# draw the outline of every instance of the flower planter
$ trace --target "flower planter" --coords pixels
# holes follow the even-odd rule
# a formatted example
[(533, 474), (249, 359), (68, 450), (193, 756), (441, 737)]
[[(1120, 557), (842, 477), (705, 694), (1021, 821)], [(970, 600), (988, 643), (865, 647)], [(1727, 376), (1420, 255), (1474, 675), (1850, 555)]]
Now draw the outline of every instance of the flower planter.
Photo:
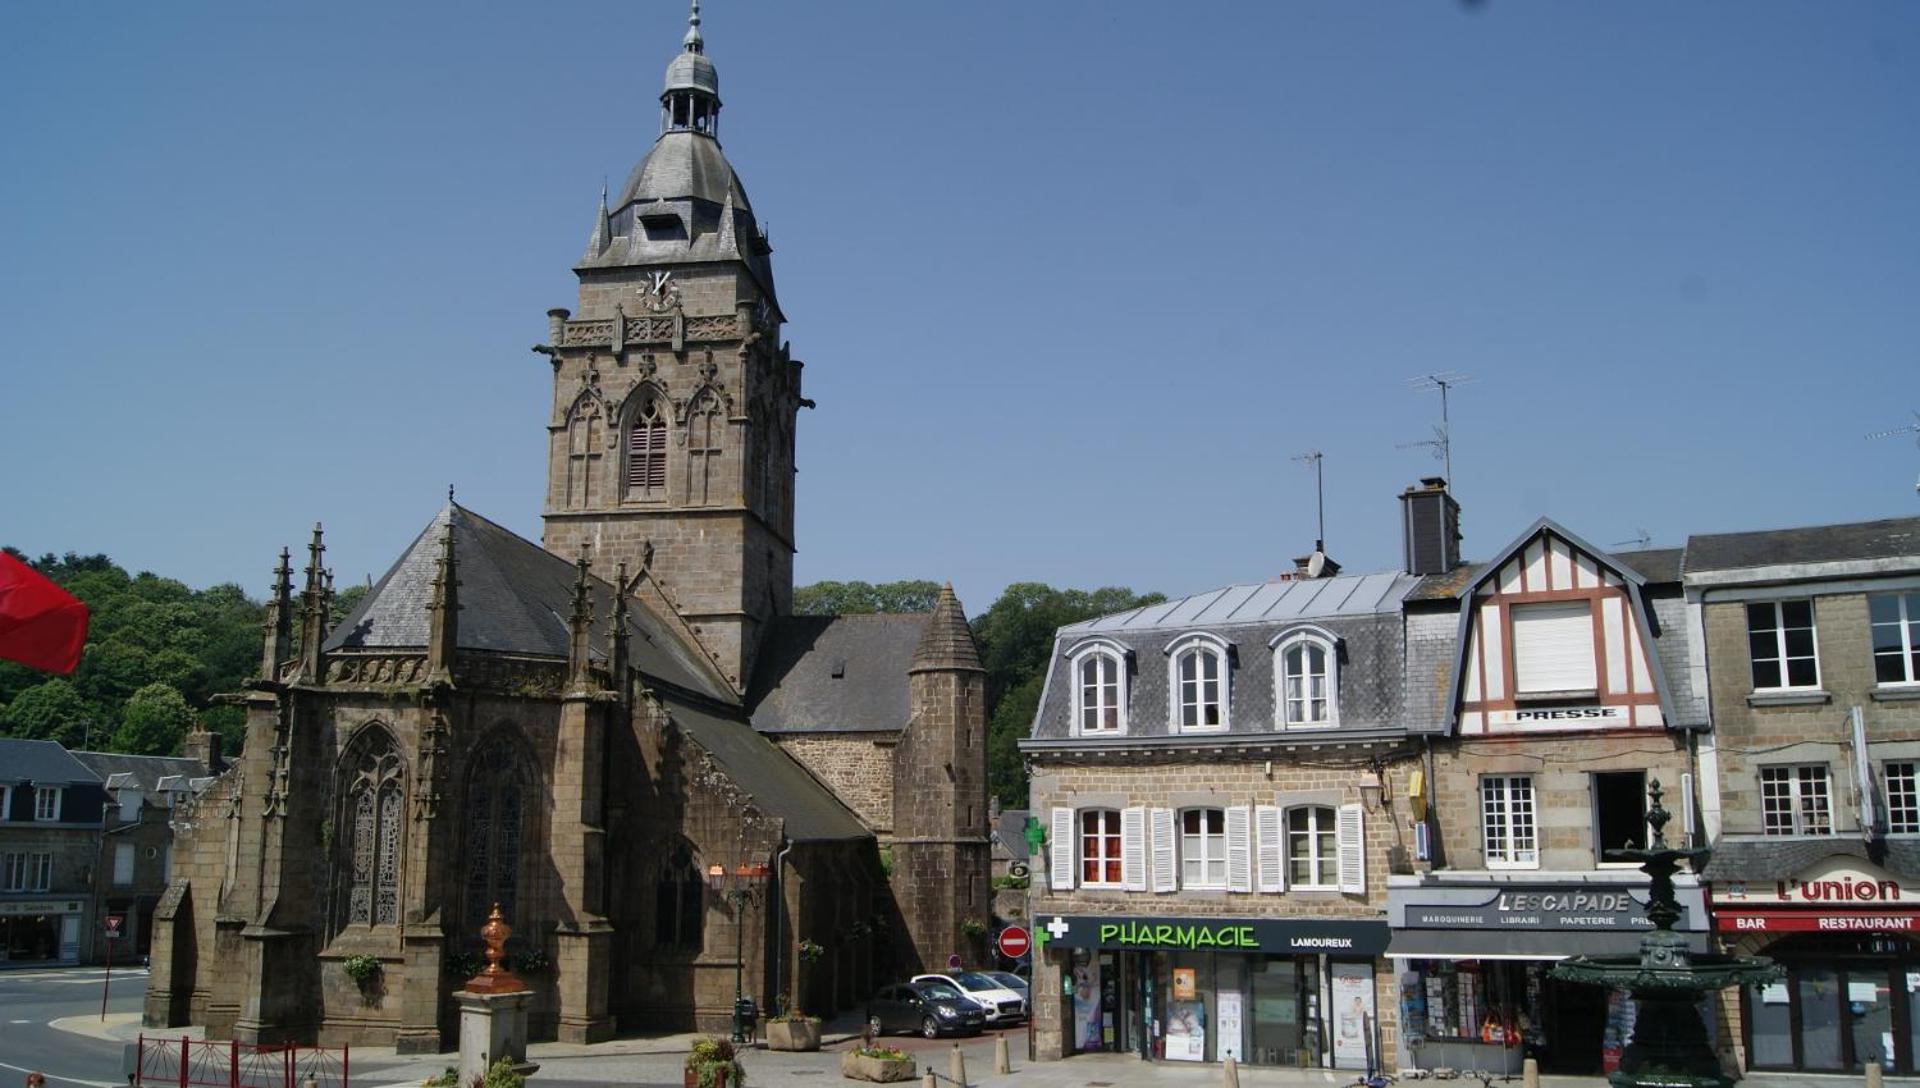
[(766, 1023), (766, 1036), (768, 1048), (775, 1051), (816, 1051), (820, 1049), (821, 1035), (820, 1023), (815, 1020), (773, 1020)]
[(849, 1051), (842, 1056), (841, 1071), (843, 1078), (879, 1083), (909, 1081), (915, 1078), (915, 1061), (911, 1058), (891, 1059), (868, 1057)]
[[(729, 1088), (730, 1078), (730, 1070), (724, 1066), (714, 1070), (712, 1088)], [(693, 1069), (683, 1069), (683, 1080), (684, 1088), (700, 1088), (699, 1079), (699, 1073)]]

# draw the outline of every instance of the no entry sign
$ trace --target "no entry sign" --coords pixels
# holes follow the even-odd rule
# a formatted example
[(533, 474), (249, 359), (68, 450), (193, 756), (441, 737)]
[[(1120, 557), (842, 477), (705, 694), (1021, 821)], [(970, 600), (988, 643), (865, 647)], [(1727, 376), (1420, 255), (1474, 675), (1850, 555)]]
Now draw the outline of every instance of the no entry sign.
[(1016, 926), (1009, 926), (999, 932), (997, 946), (1000, 954), (1010, 959), (1018, 959), (1026, 955), (1031, 947), (1030, 935), (1026, 929)]

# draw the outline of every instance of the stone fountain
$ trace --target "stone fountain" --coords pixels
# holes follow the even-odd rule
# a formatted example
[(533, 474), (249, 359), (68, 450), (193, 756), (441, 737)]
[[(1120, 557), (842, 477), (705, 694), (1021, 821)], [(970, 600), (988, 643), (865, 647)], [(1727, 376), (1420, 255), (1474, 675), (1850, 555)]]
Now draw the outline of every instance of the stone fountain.
[(1726, 987), (1770, 981), (1784, 976), (1784, 969), (1764, 958), (1694, 952), (1686, 935), (1672, 929), (1683, 913), (1676, 900), (1673, 877), (1683, 860), (1696, 870), (1710, 852), (1707, 848), (1678, 849), (1668, 846), (1663, 831), (1672, 816), (1661, 806), (1661, 786), (1657, 779), (1649, 783), (1650, 807), (1646, 819), (1653, 832), (1648, 846), (1605, 851), (1608, 861), (1637, 861), (1652, 880), (1646, 914), (1656, 927), (1643, 936), (1638, 954), (1567, 958), (1550, 971), (1556, 979), (1627, 990), (1637, 1004), (1637, 1016), (1619, 1068), (1607, 1079), (1620, 1088), (1731, 1088), (1736, 1080), (1722, 1069), (1700, 1012), (1701, 998)]

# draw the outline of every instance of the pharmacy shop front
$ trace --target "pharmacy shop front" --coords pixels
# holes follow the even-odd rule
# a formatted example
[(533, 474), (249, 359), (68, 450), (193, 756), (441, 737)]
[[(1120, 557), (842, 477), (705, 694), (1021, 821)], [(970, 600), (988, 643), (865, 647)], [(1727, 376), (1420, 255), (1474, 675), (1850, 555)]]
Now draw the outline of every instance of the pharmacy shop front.
[(1362, 1070), (1379, 1066), (1382, 1034), (1376, 989), (1390, 933), (1384, 920), (1039, 915), (1033, 925), (1048, 969), (1039, 978), (1059, 986), (1061, 1056), (1092, 1052), (1130, 1053), (1151, 1060), (1215, 1062), (1231, 1058), (1241, 1064)]

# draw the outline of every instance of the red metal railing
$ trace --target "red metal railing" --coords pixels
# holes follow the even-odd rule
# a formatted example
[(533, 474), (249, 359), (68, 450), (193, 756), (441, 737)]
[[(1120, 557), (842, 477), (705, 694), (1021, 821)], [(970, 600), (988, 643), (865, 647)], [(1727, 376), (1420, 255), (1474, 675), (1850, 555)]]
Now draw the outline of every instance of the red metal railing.
[(248, 1044), (231, 1041), (201, 1041), (183, 1037), (151, 1037), (140, 1035), (133, 1084), (138, 1088), (302, 1088), (309, 1079), (320, 1088), (349, 1088), (349, 1048), (309, 1047), (286, 1044)]

